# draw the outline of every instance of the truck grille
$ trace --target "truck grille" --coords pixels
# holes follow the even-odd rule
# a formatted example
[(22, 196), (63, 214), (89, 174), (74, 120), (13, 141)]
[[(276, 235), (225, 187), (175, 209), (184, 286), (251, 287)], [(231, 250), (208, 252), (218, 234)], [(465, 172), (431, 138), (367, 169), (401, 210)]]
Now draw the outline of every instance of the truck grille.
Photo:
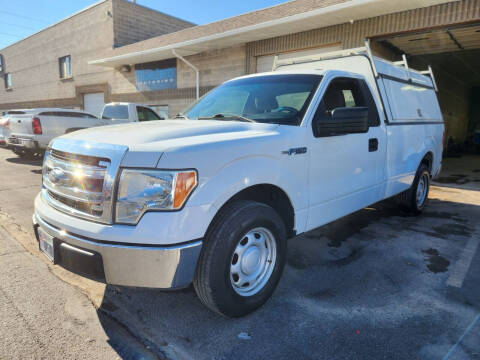
[(111, 163), (109, 159), (105, 158), (68, 153), (52, 149), (47, 152), (44, 162), (43, 169), (43, 195), (46, 201), (53, 207), (64, 212), (81, 217), (103, 222), (111, 220), (104, 218), (105, 204), (105, 195), (107, 190), (105, 186), (105, 180)]

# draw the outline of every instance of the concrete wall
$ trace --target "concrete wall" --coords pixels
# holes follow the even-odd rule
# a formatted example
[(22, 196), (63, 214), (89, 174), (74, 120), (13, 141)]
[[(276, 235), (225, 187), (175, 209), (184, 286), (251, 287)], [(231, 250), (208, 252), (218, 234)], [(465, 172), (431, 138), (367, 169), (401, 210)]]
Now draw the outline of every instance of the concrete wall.
[(113, 0), (114, 46), (119, 47), (157, 36), (181, 30), (185, 28), (195, 25), (186, 21), (133, 3), (125, 0)]
[[(64, 21), (5, 48), (0, 51), (5, 60), (6, 72), (11, 73), (13, 85), (12, 90), (7, 91), (3, 85), (3, 80), (0, 84), (0, 108), (5, 109), (23, 107), (31, 107), (37, 104), (45, 106), (80, 106), (82, 101), (76, 88), (84, 85), (106, 83), (114, 70), (86, 64), (94, 57), (107, 53), (113, 47), (113, 30), (112, 19), (107, 13), (112, 10), (110, 1), (106, 1), (90, 8)], [(59, 74), (59, 67), (58, 58), (66, 55), (71, 55), (73, 79), (67, 80), (61, 80)]]

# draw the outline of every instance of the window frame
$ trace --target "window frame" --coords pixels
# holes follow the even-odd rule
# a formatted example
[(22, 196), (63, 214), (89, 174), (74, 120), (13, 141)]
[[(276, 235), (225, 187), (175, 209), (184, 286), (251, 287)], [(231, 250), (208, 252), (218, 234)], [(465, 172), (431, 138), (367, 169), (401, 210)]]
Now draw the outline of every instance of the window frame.
[(2, 76), (4, 77), (4, 82), (5, 88), (6, 90), (10, 90), (13, 89), (13, 83), (12, 74), (10, 73), (6, 73)]
[[(66, 55), (58, 58), (59, 70), (59, 76), (61, 80), (65, 79), (69, 79), (73, 77), (71, 55)], [(69, 70), (67, 76), (67, 71), (65, 70)], [(68, 63), (68, 67), (66, 66)]]

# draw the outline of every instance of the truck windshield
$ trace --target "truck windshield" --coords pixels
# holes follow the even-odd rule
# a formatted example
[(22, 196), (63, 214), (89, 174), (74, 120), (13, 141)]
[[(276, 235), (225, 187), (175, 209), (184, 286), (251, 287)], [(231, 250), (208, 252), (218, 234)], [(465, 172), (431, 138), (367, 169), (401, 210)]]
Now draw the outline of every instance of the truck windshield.
[(207, 94), (180, 115), (193, 119), (210, 119), (225, 120), (248, 121), (266, 123), (273, 123), (285, 125), (299, 125), (322, 78), (320, 75), (300, 74), (275, 74), (238, 79), (228, 82), (218, 87)]
[(128, 106), (126, 105), (106, 105), (104, 108), (103, 114), (102, 115), (102, 119), (112, 120), (113, 119), (125, 120), (129, 119), (129, 115)]

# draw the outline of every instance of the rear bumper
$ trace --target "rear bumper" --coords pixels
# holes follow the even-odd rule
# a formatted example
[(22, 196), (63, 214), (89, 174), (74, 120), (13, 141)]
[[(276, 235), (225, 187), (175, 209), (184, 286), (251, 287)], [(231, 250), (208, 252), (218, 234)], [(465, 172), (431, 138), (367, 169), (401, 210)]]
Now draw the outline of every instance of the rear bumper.
[(118, 243), (104, 242), (94, 239), (88, 239), (62, 230), (44, 220), (35, 212), (33, 219), (34, 230), (38, 242), (38, 228), (40, 227), (50, 235), (54, 237), (55, 258), (57, 264), (77, 274), (110, 284), (128, 286), (170, 289), (186, 287), (192, 282), (203, 241), (195, 241), (187, 243), (169, 246), (140, 246)]
[(12, 135), (6, 139), (6, 144), (7, 142), (8, 147), (13, 148), (23, 149), (30, 150), (39, 150), (40, 146), (38, 142), (32, 138), (21, 136)]

